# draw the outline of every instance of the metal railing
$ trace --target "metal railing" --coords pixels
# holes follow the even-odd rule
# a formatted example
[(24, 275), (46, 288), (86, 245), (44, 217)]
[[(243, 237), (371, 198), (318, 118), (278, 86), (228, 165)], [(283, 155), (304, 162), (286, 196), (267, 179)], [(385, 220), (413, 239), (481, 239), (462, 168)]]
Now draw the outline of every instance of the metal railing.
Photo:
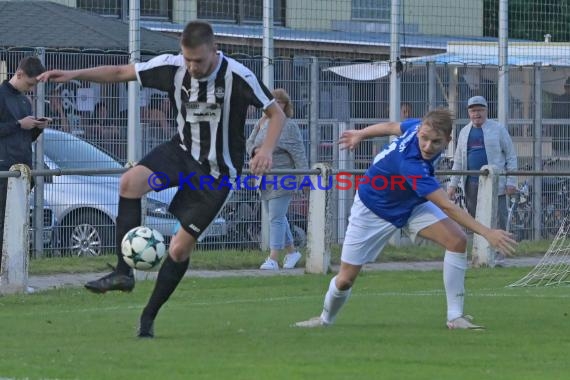
[[(570, 204), (568, 187), (570, 176), (570, 171), (547, 172), (526, 170), (507, 172), (500, 175), (510, 175), (524, 178), (520, 183), (520, 191), (526, 192), (523, 204), (519, 195), (513, 195), (511, 202), (518, 202), (514, 210), (518, 213), (510, 228), (519, 238), (532, 239), (548, 238), (557, 228), (556, 223), (565, 215)], [(75, 214), (75, 220), (58, 220), (62, 215), (69, 216), (69, 211), (64, 213), (61, 209), (90, 211), (94, 229), (114, 231), (114, 215), (104, 219), (96, 213), (104, 214), (104, 205), (95, 204), (86, 199), (82, 199), (76, 204), (45, 204), (43, 216), (32, 219), (31, 231), (45, 231), (50, 228), (57, 231), (52, 239), (46, 239), (46, 233), (40, 234), (42, 243), (48, 241), (54, 245), (33, 247), (34, 257), (40, 257), (46, 255), (59, 255), (63, 251), (76, 254), (89, 254), (89, 251), (73, 250), (70, 239), (62, 236), (64, 232), (73, 233), (71, 224), (80, 221), (85, 225), (89, 224), (90, 220)], [(333, 243), (340, 243), (343, 239), (349, 211), (358, 177), (365, 173), (363, 169), (338, 168), (330, 169), (331, 183), (336, 183), (335, 175), (342, 174), (353, 175), (353, 183), (347, 191), (340, 190), (334, 185), (330, 190), (333, 213), (331, 219), (334, 232), (331, 236)], [(31, 170), (31, 177), (62, 177), (85, 176), (106, 178), (106, 175), (115, 175), (124, 173), (128, 168), (102, 168), (98, 169), (80, 168), (79, 169)], [(241, 202), (247, 203), (254, 209), (255, 202), (258, 202), (255, 185), (240, 188), (240, 193), (227, 207), (232, 207)], [(170, 224), (176, 223), (173, 217), (166, 211), (168, 205), (155, 202), (151, 206), (161, 206), (144, 214), (156, 218), (160, 216)], [(310, 170), (272, 170), (265, 175), (321, 175), (318, 169)], [(442, 179), (452, 175), (488, 175), (487, 171), (463, 171), (437, 170), (436, 175)], [(227, 230), (227, 226), (213, 225), (219, 230), (209, 237), (216, 237), (214, 246), (221, 247), (235, 243), (235, 239), (225, 241), (223, 236), (215, 236)], [(260, 247), (262, 236), (256, 236), (256, 241), (248, 241), (252, 237), (245, 234), (237, 239), (245, 247)], [(308, 205), (299, 204), (303, 211), (292, 212), (296, 217), (305, 219), (300, 225), (306, 228), (306, 212)], [(539, 181), (542, 186), (534, 189), (529, 184), (528, 178), (547, 178), (550, 182)], [(17, 177), (21, 174), (17, 171), (0, 172), (0, 178)], [(111, 198), (106, 201), (116, 204), (118, 200), (118, 186), (111, 191)], [(97, 191), (98, 182), (81, 184), (83, 188), (90, 187)], [(113, 250), (114, 240), (109, 238), (108, 244), (100, 248)], [(260, 223), (261, 214), (255, 214), (249, 223)], [(46, 208), (54, 216), (55, 220), (44, 217)], [(247, 169), (242, 172), (242, 179), (252, 174)], [(212, 239), (205, 239), (204, 250), (208, 247)], [(536, 215), (540, 216), (540, 223), (532, 223)], [(296, 199), (303, 204), (308, 199)], [(531, 202), (539, 198), (541, 202)], [(91, 254), (101, 254), (100, 250)], [(327, 184), (328, 179), (321, 182)], [(46, 223), (54, 223), (47, 227)], [(118, 185), (116, 180), (112, 185)], [(64, 181), (60, 186), (66, 186)], [(106, 232), (110, 237), (112, 232)], [(36, 209), (32, 207), (34, 214)]]

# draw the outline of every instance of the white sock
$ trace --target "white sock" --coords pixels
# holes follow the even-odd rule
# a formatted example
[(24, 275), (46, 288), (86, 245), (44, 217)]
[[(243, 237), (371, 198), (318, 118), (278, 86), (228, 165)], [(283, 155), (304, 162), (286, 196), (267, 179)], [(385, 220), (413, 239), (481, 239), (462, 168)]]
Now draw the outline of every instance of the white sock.
[(325, 296), (324, 304), (322, 313), (321, 318), (325, 323), (330, 324), (334, 323), (336, 316), (350, 295), (352, 287), (346, 290), (341, 290), (337, 289), (335, 281), (337, 280), (335, 275), (330, 282), (328, 291)]
[(467, 268), (467, 262), (466, 253), (461, 253), (446, 251), (445, 254), (443, 268), (443, 277), (447, 300), (447, 320), (450, 321), (463, 315), (464, 295), (465, 291), (464, 287), (465, 277), (465, 272)]

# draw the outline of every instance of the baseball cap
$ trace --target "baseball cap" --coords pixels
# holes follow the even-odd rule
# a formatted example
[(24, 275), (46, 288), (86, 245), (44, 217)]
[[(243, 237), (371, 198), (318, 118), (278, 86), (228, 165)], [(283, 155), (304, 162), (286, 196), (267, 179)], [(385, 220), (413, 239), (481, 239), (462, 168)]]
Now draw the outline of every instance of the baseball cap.
[(486, 99), (482, 96), (475, 96), (468, 99), (468, 108), (469, 108), (476, 105), (481, 105), (479, 106), (487, 107), (487, 103)]

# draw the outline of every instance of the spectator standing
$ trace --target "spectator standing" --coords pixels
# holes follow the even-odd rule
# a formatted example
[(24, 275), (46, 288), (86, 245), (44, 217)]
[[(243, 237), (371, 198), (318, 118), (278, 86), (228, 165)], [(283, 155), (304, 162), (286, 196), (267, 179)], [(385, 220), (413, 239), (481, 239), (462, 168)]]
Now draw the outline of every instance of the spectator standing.
[[(24, 58), (20, 61), (15, 73), (9, 80), (5, 80), (0, 86), (0, 171), (8, 171), (13, 164), (24, 164), (32, 168), (32, 144), (38, 137), (51, 119), (47, 118), (39, 119), (33, 116), (32, 105), (26, 93), (34, 88), (39, 80), (35, 78), (46, 70), (38, 58), (29, 56)], [(8, 178), (0, 178), (0, 249), (3, 249), (4, 225)]]
[[(288, 190), (281, 187), (283, 176), (273, 176), (265, 186), (263, 180), (260, 185), (261, 198), (268, 210), (270, 225), (269, 229), (270, 237), (270, 255), (259, 268), (266, 270), (278, 270), (279, 251), (284, 249), (288, 252), (284, 255), (283, 269), (293, 269), (301, 257), (301, 253), (296, 250), (288, 219), (286, 215), (292, 198), (292, 190)], [(276, 147), (273, 153), (273, 168), (278, 169), (308, 169), (307, 159), (303, 141), (299, 127), (291, 118), (293, 114), (293, 107), (289, 96), (285, 90), (279, 88), (271, 92), (274, 98), (283, 111), (287, 118)], [(247, 141), (247, 150), (251, 157), (255, 156), (265, 140), (269, 125), (268, 118), (264, 115), (255, 126)], [(277, 187), (272, 183), (277, 181)]]
[[(487, 119), (487, 100), (481, 96), (473, 96), (468, 101), (468, 114), (471, 121), (460, 131), (457, 143), (452, 170), (479, 170), (483, 166), (489, 164), (496, 166), (501, 170), (514, 171), (518, 169), (517, 157), (511, 137), (508, 132), (507, 128), (495, 121)], [(447, 188), (450, 199), (454, 199), (457, 187), (461, 184), (464, 190), (466, 207), (471, 216), (476, 217), (479, 176), (465, 176), (453, 175)], [(498, 219), (498, 229), (506, 229), (507, 213), (506, 195), (514, 194), (517, 189), (517, 179), (513, 176), (500, 176), (499, 180)], [(495, 265), (504, 266), (504, 254), (497, 252), (495, 258)]]

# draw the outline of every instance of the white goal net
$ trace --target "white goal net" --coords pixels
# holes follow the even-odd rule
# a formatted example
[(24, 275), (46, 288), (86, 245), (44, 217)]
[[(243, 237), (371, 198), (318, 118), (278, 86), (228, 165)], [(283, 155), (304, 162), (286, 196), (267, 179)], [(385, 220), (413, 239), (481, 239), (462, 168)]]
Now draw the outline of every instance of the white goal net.
[(528, 287), (551, 286), (566, 284), (570, 284), (570, 239), (569, 235), (570, 225), (570, 218), (564, 218), (553, 242), (540, 262), (525, 276), (519, 280), (509, 285), (509, 287)]

